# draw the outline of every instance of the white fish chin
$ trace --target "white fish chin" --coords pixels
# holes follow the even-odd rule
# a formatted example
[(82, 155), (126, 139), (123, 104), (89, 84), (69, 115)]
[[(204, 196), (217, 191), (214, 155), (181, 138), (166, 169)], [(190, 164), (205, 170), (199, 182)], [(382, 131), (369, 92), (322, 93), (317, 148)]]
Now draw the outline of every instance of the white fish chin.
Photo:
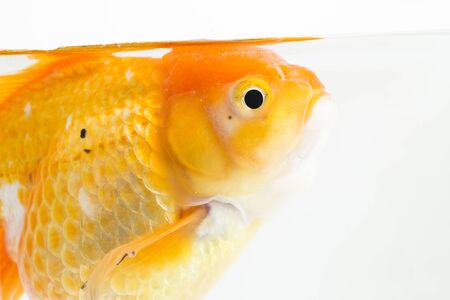
[(336, 109), (334, 103), (330, 100), (329, 96), (323, 96), (316, 103), (310, 118), (303, 131), (300, 141), (292, 153), (285, 162), (278, 173), (273, 180), (254, 193), (243, 196), (231, 198), (219, 195), (206, 199), (203, 203), (217, 202), (233, 206), (239, 214), (244, 222), (254, 219), (260, 219), (269, 216), (280, 204), (290, 199), (298, 199), (300, 193), (311, 185), (315, 170), (315, 163), (317, 154), (324, 143), (329, 133), (335, 122), (336, 116)]

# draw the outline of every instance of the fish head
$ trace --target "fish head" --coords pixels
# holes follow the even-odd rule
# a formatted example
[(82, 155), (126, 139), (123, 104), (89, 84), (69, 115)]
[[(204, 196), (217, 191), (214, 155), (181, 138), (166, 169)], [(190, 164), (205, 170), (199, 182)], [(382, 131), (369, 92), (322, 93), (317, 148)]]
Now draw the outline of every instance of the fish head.
[(229, 199), (253, 194), (279, 176), (294, 153), (301, 139), (303, 129), (317, 100), (326, 94), (324, 87), (313, 73), (305, 68), (289, 64), (270, 50), (253, 46), (197, 46), (180, 47), (165, 56), (164, 61), (167, 77), (165, 88), (167, 97), (164, 122), (166, 148), (171, 159), (173, 174), (172, 178), (180, 188), (181, 198), (191, 204), (214, 197), (225, 197)]

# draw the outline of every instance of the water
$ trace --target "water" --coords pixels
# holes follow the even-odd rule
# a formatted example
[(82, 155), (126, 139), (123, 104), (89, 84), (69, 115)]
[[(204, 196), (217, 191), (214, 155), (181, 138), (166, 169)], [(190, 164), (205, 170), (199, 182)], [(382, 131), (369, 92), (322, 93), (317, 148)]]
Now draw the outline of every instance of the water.
[(338, 120), (319, 159), (317, 174), (312, 187), (297, 202), (285, 207), (261, 232), (206, 299), (314, 299), (319, 300), (340, 299), (344, 300), (374, 299), (450, 299), (450, 289), (450, 151), (450, 34), (421, 34), (363, 37), (335, 38), (306, 42), (293, 46), (289, 44), (271, 46), (280, 54), (291, 62), (309, 67), (317, 73), (330, 93), (338, 108)]
[[(262, 46), (273, 49), (290, 63), (306, 66), (314, 71), (326, 86), (338, 108), (338, 120), (318, 161), (317, 174), (313, 185), (295, 201), (282, 208), (258, 234), (241, 256), (206, 297), (211, 300), (240, 299), (355, 299), (450, 299), (450, 291), (450, 151), (450, 38), (449, 34), (413, 34), (409, 35), (394, 35), (328, 38), (323, 40)], [(0, 64), (4, 73), (24, 67), (27, 62), (21, 57), (12, 63), (11, 57), (1, 57)]]

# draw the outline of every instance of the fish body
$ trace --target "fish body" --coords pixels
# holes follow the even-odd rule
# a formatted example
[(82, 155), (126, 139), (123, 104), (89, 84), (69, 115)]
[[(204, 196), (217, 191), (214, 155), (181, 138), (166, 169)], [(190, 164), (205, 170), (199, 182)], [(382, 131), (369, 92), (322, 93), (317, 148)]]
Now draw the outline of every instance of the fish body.
[(277, 201), (267, 188), (279, 178), (301, 140), (302, 131), (317, 100), (327, 93), (312, 71), (287, 63), (273, 52), (249, 43), (228, 43), (166, 44), (167, 53), (160, 57), (125, 57), (114, 54), (122, 49), (99, 47), (25, 53), (37, 62), (19, 73), (0, 77), (0, 240), (0, 291), (3, 299), (17, 299), (24, 291), (31, 299), (195, 299), (201, 295), (239, 251), (260, 223), (257, 212), (263, 202)]

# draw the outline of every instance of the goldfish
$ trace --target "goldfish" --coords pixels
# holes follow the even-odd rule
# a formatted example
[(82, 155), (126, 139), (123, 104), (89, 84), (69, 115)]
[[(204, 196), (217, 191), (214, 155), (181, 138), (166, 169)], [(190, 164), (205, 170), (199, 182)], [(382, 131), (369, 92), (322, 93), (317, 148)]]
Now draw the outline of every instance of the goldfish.
[[(242, 250), (262, 222), (262, 212), (289, 194), (285, 181), (295, 185), (295, 180), (284, 180), (299, 171), (299, 146), (315, 106), (329, 95), (316, 75), (307, 68), (290, 64), (274, 52), (261, 46), (279, 41), (271, 39), (221, 42), (206, 41), (126, 44), (61, 48), (49, 51), (2, 51), (0, 55), (23, 55), (34, 61), (31, 65), (15, 73), (0, 75), (0, 299), (18, 299), (24, 293), (31, 299), (197, 299), (208, 290)], [(126, 56), (122, 52), (165, 49), (160, 56)]]

